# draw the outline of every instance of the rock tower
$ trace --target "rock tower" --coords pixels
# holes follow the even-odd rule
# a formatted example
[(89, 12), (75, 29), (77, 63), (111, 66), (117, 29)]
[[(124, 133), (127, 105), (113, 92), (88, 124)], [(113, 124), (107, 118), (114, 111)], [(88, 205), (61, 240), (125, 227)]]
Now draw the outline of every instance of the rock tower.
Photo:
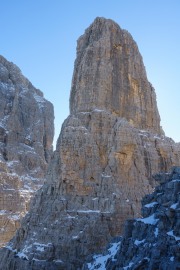
[(97, 18), (78, 40), (77, 51), (70, 100), (70, 115), (64, 122), (54, 155), (46, 176), (46, 182), (36, 194), (30, 211), (23, 220), (21, 226), (13, 240), (1, 252), (1, 258), (3, 269), (19, 270), (30, 269), (81, 269), (84, 261), (89, 255), (102, 249), (112, 237), (121, 234), (123, 222), (128, 218), (140, 216), (140, 201), (144, 195), (151, 192), (155, 185), (152, 174), (159, 171), (167, 170), (173, 165), (178, 165), (180, 161), (180, 147), (170, 139), (164, 136), (160, 126), (160, 119), (157, 107), (154, 89), (148, 81), (142, 59), (137, 46), (128, 32), (121, 29), (114, 21), (101, 18)]

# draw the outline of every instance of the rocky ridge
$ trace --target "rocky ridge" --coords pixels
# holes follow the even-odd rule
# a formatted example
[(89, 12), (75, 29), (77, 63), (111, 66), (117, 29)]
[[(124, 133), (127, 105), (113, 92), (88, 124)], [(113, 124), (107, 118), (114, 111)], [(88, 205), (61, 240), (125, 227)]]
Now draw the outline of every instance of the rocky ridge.
[(42, 92), (34, 87), (22, 74), (18, 67), (0, 55), (0, 100), (1, 104), (0, 109), (0, 240), (0, 246), (4, 244), (10, 240), (19, 226), (20, 219), (25, 215), (29, 207), (30, 198), (39, 187), (43, 185), (45, 171), (52, 155), (52, 145), (54, 130), (53, 122), (54, 118), (53, 107), (51, 103), (44, 99)]
[(36, 193), (31, 209), (21, 223), (21, 227), (12, 241), (1, 252), (1, 267), (12, 270), (37, 269), (81, 269), (84, 262), (89, 255), (102, 250), (113, 237), (121, 234), (124, 221), (128, 218), (139, 217), (142, 196), (151, 192), (156, 184), (151, 175), (158, 171), (167, 171), (171, 166), (180, 164), (180, 148), (173, 140), (164, 136), (160, 126), (160, 119), (157, 107), (154, 89), (148, 81), (142, 59), (136, 44), (129, 33), (121, 28), (111, 20), (98, 17), (78, 40), (77, 53), (72, 84), (70, 103), (70, 115), (64, 122), (51, 163), (46, 176), (46, 181), (42, 188)]
[(155, 175), (155, 179), (159, 182), (160, 185), (156, 187), (153, 193), (144, 197), (142, 201), (142, 218), (128, 220), (125, 224), (124, 229), (124, 234), (122, 238), (112, 244), (110, 248), (102, 255), (95, 255), (93, 261), (86, 264), (82, 270), (89, 269), (124, 270), (122, 269), (133, 270), (137, 269), (146, 270), (158, 269), (167, 270), (175, 270), (180, 269), (180, 167), (174, 167), (171, 173), (162, 173)]

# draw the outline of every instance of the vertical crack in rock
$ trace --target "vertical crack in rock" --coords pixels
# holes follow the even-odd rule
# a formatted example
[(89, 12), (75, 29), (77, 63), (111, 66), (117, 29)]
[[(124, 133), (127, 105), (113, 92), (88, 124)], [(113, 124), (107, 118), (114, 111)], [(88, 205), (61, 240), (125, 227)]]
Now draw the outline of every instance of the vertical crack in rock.
[(113, 237), (122, 233), (123, 222), (128, 218), (140, 217), (140, 202), (143, 196), (153, 190), (155, 183), (151, 176), (153, 173), (170, 168), (173, 165), (178, 165), (180, 160), (180, 147), (174, 141), (164, 136), (160, 126), (160, 119), (157, 107), (154, 89), (148, 81), (142, 59), (136, 44), (129, 33), (121, 28), (111, 20), (98, 17), (79, 39), (77, 46), (77, 57), (75, 63), (70, 100), (70, 116), (65, 120), (57, 143), (57, 147), (47, 173), (46, 182), (36, 195), (29, 212), (23, 220), (21, 226), (13, 240), (1, 252), (1, 264), (4, 269), (18, 270), (31, 269), (81, 269), (84, 262), (89, 255), (95, 252), (100, 252)]

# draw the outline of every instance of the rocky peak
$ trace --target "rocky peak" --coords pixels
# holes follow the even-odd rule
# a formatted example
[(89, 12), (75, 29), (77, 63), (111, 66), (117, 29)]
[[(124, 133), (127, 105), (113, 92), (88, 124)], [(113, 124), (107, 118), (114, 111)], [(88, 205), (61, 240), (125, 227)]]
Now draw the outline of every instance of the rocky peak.
[(160, 124), (160, 119), (156, 102), (156, 96), (152, 85), (148, 82), (145, 69), (142, 58), (140, 54), (137, 46), (131, 35), (127, 31), (123, 30), (113, 21), (102, 18), (97, 18), (79, 39), (77, 47), (77, 58), (75, 64), (70, 101), (70, 108), (71, 114), (79, 112), (89, 112), (97, 109), (105, 110), (117, 116), (127, 119), (130, 124), (135, 127), (152, 131), (159, 134), (161, 133)]
[(52, 104), (45, 99), (42, 92), (34, 87), (22, 74), (19, 68), (14, 64), (8, 61), (2, 56), (0, 56), (0, 140), (0, 227), (0, 234), (1, 238), (0, 245), (2, 245), (12, 237), (19, 225), (20, 219), (24, 216), (28, 209), (30, 198), (37, 189), (43, 184), (45, 172), (52, 155), (52, 144), (54, 132), (54, 126), (53, 122), (54, 118), (53, 108)]

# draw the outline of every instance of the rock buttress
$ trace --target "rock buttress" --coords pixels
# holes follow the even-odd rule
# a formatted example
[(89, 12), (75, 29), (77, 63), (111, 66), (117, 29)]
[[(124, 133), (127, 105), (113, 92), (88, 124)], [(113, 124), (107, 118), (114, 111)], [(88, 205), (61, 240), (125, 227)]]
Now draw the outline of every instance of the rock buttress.
[(19, 226), (19, 221), (25, 214), (29, 206), (30, 199), (34, 192), (43, 184), (45, 171), (52, 155), (52, 143), (54, 131), (53, 123), (54, 119), (53, 107), (51, 103), (45, 100), (41, 91), (34, 88), (30, 82), (22, 75), (18, 67), (7, 61), (4, 57), (0, 56), (0, 144), (0, 230), (0, 245), (2, 245), (10, 240)]

